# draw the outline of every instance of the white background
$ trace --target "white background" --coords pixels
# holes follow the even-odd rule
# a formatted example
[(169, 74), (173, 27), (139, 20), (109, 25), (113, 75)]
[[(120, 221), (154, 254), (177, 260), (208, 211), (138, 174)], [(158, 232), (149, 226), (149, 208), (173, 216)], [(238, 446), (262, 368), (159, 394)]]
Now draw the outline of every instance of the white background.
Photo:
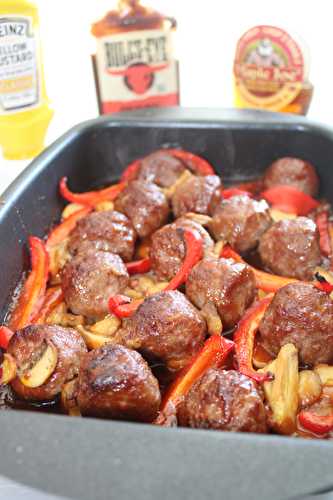
[[(237, 39), (249, 27), (259, 24), (274, 24), (298, 33), (310, 47), (312, 64), (310, 76), (315, 86), (315, 93), (308, 117), (333, 124), (333, 113), (332, 26), (332, 2), (328, 0), (307, 1), (303, 0), (260, 0), (223, 2), (219, 0), (149, 0), (150, 4), (165, 14), (175, 16), (178, 22), (178, 28), (175, 40), (176, 51), (181, 65), (181, 101), (184, 106), (232, 107), (232, 64)], [(112, 0), (39, 0), (41, 27), (47, 87), (55, 112), (48, 134), (47, 143), (51, 142), (75, 123), (97, 116), (96, 98), (89, 54), (94, 50), (94, 40), (90, 35), (90, 25), (115, 4)], [(8, 162), (3, 159), (0, 151), (0, 193), (28, 162)]]

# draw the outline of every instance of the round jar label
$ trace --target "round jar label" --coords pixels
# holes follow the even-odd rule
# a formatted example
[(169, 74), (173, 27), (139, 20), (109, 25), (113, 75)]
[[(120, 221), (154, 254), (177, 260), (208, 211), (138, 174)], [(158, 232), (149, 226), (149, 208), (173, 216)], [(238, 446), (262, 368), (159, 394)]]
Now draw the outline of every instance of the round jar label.
[(285, 31), (277, 27), (262, 25), (250, 29), (242, 36), (237, 45), (234, 67), (234, 72), (236, 89), (243, 102), (245, 107), (256, 107), (276, 111), (293, 102), (300, 92), (305, 78), (306, 71), (303, 51), (297, 42)]

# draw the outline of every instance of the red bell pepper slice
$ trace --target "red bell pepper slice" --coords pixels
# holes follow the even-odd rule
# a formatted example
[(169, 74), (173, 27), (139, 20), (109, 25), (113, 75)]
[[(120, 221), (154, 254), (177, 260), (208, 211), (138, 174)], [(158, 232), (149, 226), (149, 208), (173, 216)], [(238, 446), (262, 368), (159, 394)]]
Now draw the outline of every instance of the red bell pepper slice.
[(239, 372), (255, 380), (256, 382), (260, 383), (271, 379), (271, 375), (268, 373), (258, 373), (253, 367), (252, 361), (255, 341), (255, 337), (259, 324), (265, 313), (273, 298), (273, 294), (271, 294), (256, 303), (246, 311), (239, 323), (236, 331), (234, 334), (235, 349)]
[(316, 218), (316, 222), (318, 229), (320, 238), (319, 241), (320, 247), (322, 254), (326, 256), (330, 256), (332, 252), (331, 244), (331, 240), (329, 232), (329, 222), (328, 213), (326, 210), (319, 213)]
[(203, 347), (187, 366), (183, 369), (168, 389), (163, 399), (159, 417), (155, 423), (162, 424), (164, 420), (163, 415), (171, 405), (175, 408), (187, 394), (193, 385), (209, 368), (222, 365), (234, 347), (234, 342), (231, 341), (219, 335), (212, 335), (205, 343)]
[(137, 173), (141, 164), (141, 159), (137, 160), (136, 160), (129, 165), (127, 167), (124, 171), (121, 176), (121, 182), (130, 182), (130, 181), (135, 179), (137, 175)]
[(126, 267), (128, 272), (130, 275), (137, 274), (142, 274), (150, 271), (151, 267), (151, 262), (150, 258), (145, 258), (140, 260), (127, 263), (126, 262)]
[(54, 288), (49, 288), (46, 292), (45, 298), (40, 310), (36, 315), (32, 318), (31, 323), (36, 324), (41, 324), (45, 323), (45, 321), (48, 315), (62, 302), (64, 298), (62, 290), (60, 287), (52, 287)]
[[(229, 245), (225, 245), (222, 250), (220, 257), (227, 258), (225, 259), (231, 258), (237, 262), (247, 264), (251, 268), (254, 273), (256, 281), (257, 288), (258, 288), (267, 293), (271, 292), (275, 292), (279, 289), (289, 284), (298, 282), (300, 281), (294, 278), (289, 278), (271, 274), (257, 269), (251, 266), (245, 262), (239, 254), (232, 249)], [(315, 281), (311, 282), (315, 287), (327, 293), (331, 293), (333, 290), (333, 286), (329, 283), (323, 278), (322, 278)]]
[(269, 189), (262, 192), (260, 196), (268, 202), (275, 208), (281, 211), (298, 215), (307, 215), (319, 206), (319, 202), (307, 194), (291, 186), (285, 185), (281, 185)]
[(306, 429), (316, 434), (325, 434), (333, 430), (333, 414), (327, 415), (319, 415), (311, 411), (307, 410), (302, 410), (299, 414), (298, 418), (301, 425)]
[(225, 189), (221, 191), (222, 197), (224, 199), (228, 199), (234, 196), (239, 196), (244, 195), (250, 197), (254, 196), (248, 191), (234, 187), (226, 189)]
[(54, 228), (50, 233), (46, 242), (46, 246), (48, 249), (59, 244), (66, 239), (71, 232), (76, 226), (77, 222), (81, 219), (85, 217), (92, 211), (92, 207), (85, 207), (75, 212)]
[(68, 201), (84, 205), (92, 206), (92, 207), (101, 202), (106, 201), (112, 201), (122, 192), (126, 185), (124, 182), (119, 183), (98, 191), (93, 191), (82, 193), (74, 193), (69, 190), (67, 186), (67, 177), (63, 177), (60, 181), (59, 187), (61, 196)]
[(5, 326), (0, 326), (0, 348), (4, 350), (6, 350), (8, 346), (10, 340), (14, 333), (12, 330)]
[(263, 184), (263, 180), (264, 179), (260, 178), (253, 181), (246, 182), (235, 185), (232, 187), (245, 191), (249, 192), (253, 195), (256, 195), (260, 193), (262, 189)]
[[(181, 267), (176, 275), (169, 283), (163, 291), (175, 290), (184, 283), (185, 283), (192, 268), (203, 256), (203, 244), (202, 239), (199, 233), (190, 229), (184, 229), (183, 231), (186, 248), (186, 255)], [(131, 301), (130, 298), (123, 295), (117, 295), (110, 298), (108, 303), (110, 312), (121, 318), (128, 317), (132, 315), (143, 301), (144, 300), (137, 300)]]
[(143, 299), (139, 299), (131, 301), (129, 297), (122, 295), (115, 295), (109, 299), (108, 306), (111, 313), (115, 315), (119, 318), (126, 318), (132, 316), (138, 308), (143, 302)]
[(215, 171), (208, 161), (201, 157), (190, 152), (180, 149), (167, 149), (162, 151), (168, 153), (182, 161), (183, 161), (188, 168), (197, 174), (204, 176), (209, 175), (215, 175)]
[(186, 253), (185, 258), (178, 272), (174, 278), (170, 281), (165, 290), (175, 290), (180, 286), (185, 283), (192, 268), (202, 259), (203, 255), (203, 243), (201, 235), (197, 231), (193, 231), (189, 229), (182, 230), (184, 237), (186, 249)]
[(44, 300), (49, 270), (49, 257), (44, 243), (38, 238), (33, 236), (29, 238), (29, 242), (31, 258), (31, 270), (29, 275), (25, 282), (17, 304), (11, 316), (9, 324), (9, 328), (15, 331), (28, 325), (33, 317), (39, 312)]

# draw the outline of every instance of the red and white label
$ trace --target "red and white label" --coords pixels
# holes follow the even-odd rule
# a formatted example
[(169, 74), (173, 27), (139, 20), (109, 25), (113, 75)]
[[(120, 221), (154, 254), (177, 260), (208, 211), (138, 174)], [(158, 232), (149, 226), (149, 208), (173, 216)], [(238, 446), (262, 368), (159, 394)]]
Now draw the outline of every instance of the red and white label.
[(109, 113), (128, 110), (143, 107), (158, 107), (179, 105), (178, 71), (177, 63), (173, 58), (170, 30), (140, 30), (102, 37), (97, 40), (97, 68), (101, 101), (103, 113)]

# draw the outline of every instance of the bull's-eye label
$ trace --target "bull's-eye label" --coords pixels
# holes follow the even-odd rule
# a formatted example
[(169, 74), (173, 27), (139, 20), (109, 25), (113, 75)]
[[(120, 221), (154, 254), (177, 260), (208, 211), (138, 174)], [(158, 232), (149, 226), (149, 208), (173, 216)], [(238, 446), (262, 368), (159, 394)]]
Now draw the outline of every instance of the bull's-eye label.
[(234, 72), (236, 89), (245, 107), (253, 107), (278, 110), (293, 102), (301, 91), (303, 83), (306, 77), (304, 55), (300, 46), (287, 32), (279, 28), (271, 26), (256, 26), (245, 33), (238, 42), (234, 66)]
[(21, 110), (23, 111), (39, 104), (39, 100), (38, 68), (37, 63), (36, 42), (32, 28), (32, 19), (28, 17), (5, 16), (7, 17), (0, 17), (0, 114), (7, 114)]
[(170, 30), (140, 30), (102, 37), (97, 39), (97, 69), (102, 109), (103, 113), (108, 113), (152, 106), (157, 107), (177, 105), (179, 100), (177, 63), (173, 58)]

